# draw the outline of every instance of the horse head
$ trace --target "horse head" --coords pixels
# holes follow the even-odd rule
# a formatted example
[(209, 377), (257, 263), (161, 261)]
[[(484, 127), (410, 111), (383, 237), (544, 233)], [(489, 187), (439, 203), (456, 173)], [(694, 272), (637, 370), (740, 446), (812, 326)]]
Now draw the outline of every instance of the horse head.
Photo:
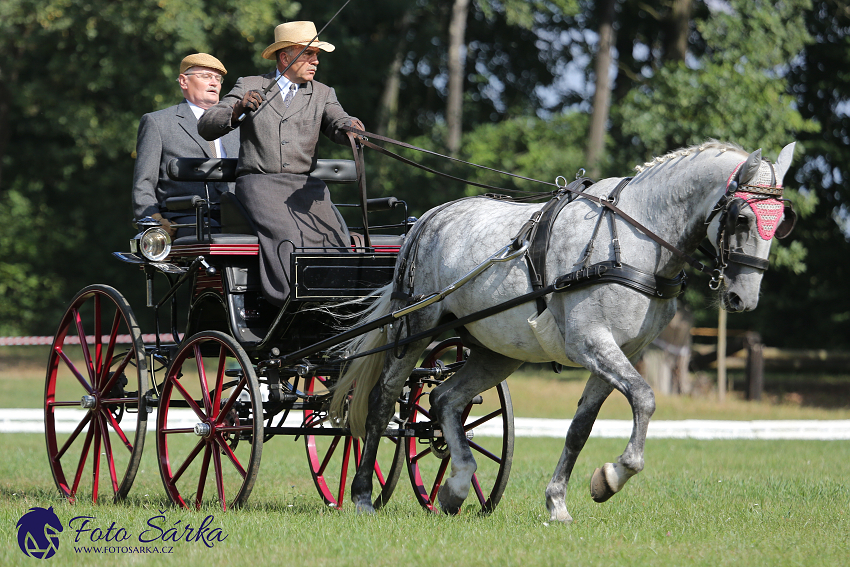
[(788, 202), (782, 198), (783, 180), (792, 160), (795, 143), (791, 143), (782, 150), (775, 164), (761, 158), (761, 150), (754, 151), (736, 169), (730, 177), (724, 194), (718, 203), (708, 228), (708, 236), (716, 235), (713, 241), (718, 260), (718, 276), (714, 281), (714, 289), (721, 288), (721, 298), (726, 309), (732, 313), (755, 309), (758, 303), (760, 283), (767, 266), (772, 237), (783, 238), (790, 233), (796, 220), (796, 215)]

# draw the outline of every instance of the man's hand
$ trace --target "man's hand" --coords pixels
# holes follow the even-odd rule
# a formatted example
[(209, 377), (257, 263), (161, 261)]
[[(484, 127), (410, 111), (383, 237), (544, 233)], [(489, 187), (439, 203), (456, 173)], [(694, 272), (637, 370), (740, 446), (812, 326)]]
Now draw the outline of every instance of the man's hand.
[(159, 213), (153, 213), (152, 218), (160, 222), (164, 230), (168, 233), (170, 237), (174, 237), (176, 233), (176, 229), (172, 225), (172, 224), (169, 220), (165, 218)]
[[(361, 131), (366, 131), (366, 129), (362, 122), (358, 119), (357, 120), (356, 118), (351, 120), (350, 127), (357, 129)], [(355, 136), (357, 140), (361, 140), (361, 136), (359, 134), (355, 134)]]
[(252, 90), (247, 92), (246, 92), (242, 99), (233, 106), (233, 111), (232, 116), (233, 122), (238, 122), (241, 115), (257, 110), (265, 99), (261, 92), (257, 90)]

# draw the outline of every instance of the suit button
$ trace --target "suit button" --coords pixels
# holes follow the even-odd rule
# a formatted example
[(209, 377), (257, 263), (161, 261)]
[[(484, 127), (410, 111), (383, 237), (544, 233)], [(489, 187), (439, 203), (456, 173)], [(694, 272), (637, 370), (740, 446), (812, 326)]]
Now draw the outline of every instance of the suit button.
[(285, 145), (289, 142), (287, 141), (281, 141), (281, 145)]

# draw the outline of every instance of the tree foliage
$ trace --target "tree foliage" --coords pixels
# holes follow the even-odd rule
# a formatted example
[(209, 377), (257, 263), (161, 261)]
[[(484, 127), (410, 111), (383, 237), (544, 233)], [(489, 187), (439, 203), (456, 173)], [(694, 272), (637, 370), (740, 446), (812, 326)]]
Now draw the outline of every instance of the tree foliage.
[[(259, 54), (271, 42), (274, 26), (289, 19), (311, 19), (321, 28), (343, 3), (245, 0), (3, 0), (0, 11), (0, 333), (50, 334), (69, 298), (83, 285), (96, 282), (113, 284), (144, 312), (141, 275), (111, 257), (132, 235), (130, 196), (137, 123), (142, 114), (175, 104), (181, 97), (175, 80), (180, 59), (191, 51), (211, 52), (226, 64), (225, 92), (238, 76), (268, 71), (273, 65)], [(801, 187), (787, 193), (802, 216), (794, 236), (775, 248), (759, 311), (731, 320), (735, 326), (759, 329), (771, 345), (846, 346), (850, 332), (850, 306), (841, 286), (848, 264), (850, 89), (848, 38), (850, 7), (845, 0), (815, 0), (617, 0), (615, 22), (616, 76), (611, 86), (611, 112), (600, 166), (604, 175), (628, 175), (633, 165), (675, 148), (718, 137), (773, 156), (790, 140), (801, 142), (785, 185)], [(596, 48), (599, 13), (595, 0), (472, 0), (467, 20), (461, 159), (551, 183), (559, 174), (570, 180), (583, 164), (595, 78), (591, 58)], [(318, 79), (335, 87), (344, 107), (370, 127), (389, 124), (381, 101), (398, 100), (390, 112), (396, 138), (436, 151), (445, 151), (448, 32), (452, 3), (447, 0), (353, 0), (321, 37), (337, 46), (336, 52), (321, 55)], [(370, 193), (405, 198), (412, 214), (479, 190), (444, 180), (377, 155), (368, 155)], [(551, 188), (401, 149), (403, 155), (450, 174), (509, 189), (539, 191)], [(712, 324), (710, 302), (698, 277), (687, 297), (700, 310), (700, 324)], [(322, 142), (322, 156), (346, 156), (345, 148)], [(675, 13), (690, 10), (686, 28)], [(789, 331), (787, 320), (805, 322)], [(334, 189), (337, 201), (351, 197)], [(686, 37), (684, 59), (679, 46)]]

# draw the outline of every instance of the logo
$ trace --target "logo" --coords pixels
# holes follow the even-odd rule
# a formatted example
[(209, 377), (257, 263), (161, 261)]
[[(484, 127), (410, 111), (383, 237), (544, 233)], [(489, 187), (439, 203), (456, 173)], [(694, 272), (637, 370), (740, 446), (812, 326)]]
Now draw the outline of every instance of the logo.
[(55, 555), (59, 545), (59, 533), (63, 531), (63, 526), (51, 507), (47, 509), (39, 507), (33, 507), (17, 522), (18, 532), (18, 544), (23, 553), (30, 557), (38, 559), (46, 559)]

